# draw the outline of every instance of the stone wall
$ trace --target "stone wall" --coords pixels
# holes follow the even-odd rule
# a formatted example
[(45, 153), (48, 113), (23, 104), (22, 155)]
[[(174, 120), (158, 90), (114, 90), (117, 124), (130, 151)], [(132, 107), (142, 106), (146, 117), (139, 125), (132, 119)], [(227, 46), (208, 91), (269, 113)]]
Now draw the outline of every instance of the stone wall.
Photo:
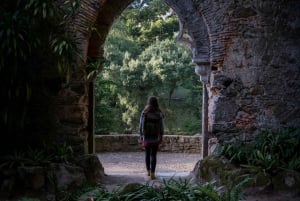
[(250, 140), (257, 134), (263, 130), (290, 127), (300, 127), (300, 95), (299, 91), (300, 83), (300, 40), (300, 1), (227, 1), (219, 2), (211, 0), (199, 3), (199, 9), (204, 15), (207, 20), (212, 40), (220, 42), (212, 44), (212, 53), (211, 58), (216, 70), (211, 73), (210, 83), (208, 87), (209, 93), (209, 126), (211, 133), (221, 141), (231, 141), (235, 139)]
[[(289, 127), (299, 127), (300, 123), (300, 59), (300, 1), (296, 0), (287, 1), (283, 0), (229, 0), (225, 1), (213, 0), (165, 0), (177, 13), (185, 33), (191, 35), (185, 41), (191, 42), (190, 46), (201, 60), (209, 63), (212, 70), (207, 88), (209, 92), (209, 129), (212, 135), (216, 136), (219, 141), (229, 141), (237, 139), (248, 140), (252, 139), (254, 135), (265, 129), (275, 129)], [(74, 75), (69, 85), (62, 89), (57, 102), (58, 130), (66, 140), (71, 142), (75, 150), (86, 154), (88, 136), (92, 136), (92, 125), (94, 120), (91, 118), (93, 110), (91, 99), (88, 95), (91, 90), (88, 85), (84, 68), (89, 59), (96, 60), (103, 57), (103, 45), (110, 28), (114, 21), (133, 0), (83, 0), (84, 6), (79, 11), (74, 23), (78, 30), (77, 37), (83, 60), (78, 69), (79, 74)], [(94, 25), (98, 30), (90, 29)]]
[[(96, 153), (105, 152), (114, 152), (118, 151), (123, 152), (130, 152), (143, 151), (144, 149), (141, 143), (139, 135), (133, 134), (123, 134), (119, 135), (96, 135), (95, 139), (96, 143)], [(168, 135), (164, 135), (163, 142), (160, 146), (159, 150), (163, 152), (190, 153), (201, 153), (201, 136), (188, 136)]]

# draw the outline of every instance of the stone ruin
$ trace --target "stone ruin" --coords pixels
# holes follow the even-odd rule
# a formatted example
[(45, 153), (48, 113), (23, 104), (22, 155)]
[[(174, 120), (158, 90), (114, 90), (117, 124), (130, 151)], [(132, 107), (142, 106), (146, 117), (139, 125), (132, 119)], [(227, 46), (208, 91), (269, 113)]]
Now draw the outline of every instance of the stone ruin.
[[(212, 0), (164, 0), (176, 13), (180, 21), (180, 32), (177, 39), (189, 46), (193, 52), (193, 60), (203, 83), (207, 90), (207, 122), (208, 132), (222, 141), (229, 141), (235, 139), (250, 140), (259, 132), (266, 129), (275, 129), (289, 127), (300, 127), (300, 95), (299, 91), (300, 83), (300, 38), (300, 1), (246, 0), (230, 0), (226, 1)], [(94, 152), (94, 147), (93, 80), (87, 80), (85, 67), (87, 63), (103, 59), (103, 45), (111, 27), (115, 20), (133, 0), (83, 0), (84, 5), (79, 12), (74, 22), (77, 29), (76, 35), (82, 56), (78, 64), (81, 68), (73, 74), (71, 83), (59, 92), (56, 99), (57, 117), (57, 125), (59, 132), (65, 135), (71, 144), (75, 146), (77, 151), (81, 153)], [(98, 34), (88, 28), (94, 24), (98, 30)], [(184, 38), (184, 33), (188, 33), (191, 38)]]
[[(231, 141), (236, 139), (250, 140), (262, 130), (292, 127), (299, 127), (300, 123), (300, 11), (300, 2), (295, 0), (178, 0), (164, 0), (174, 10), (180, 21), (180, 32), (177, 39), (191, 48), (193, 55), (191, 59), (195, 64), (195, 69), (207, 91), (205, 102), (207, 107), (204, 111), (206, 115), (204, 125), (211, 136), (215, 137), (220, 141)], [(134, 0), (82, 0), (83, 4), (71, 25), (76, 27), (77, 32), (75, 34), (81, 56), (77, 63), (77, 70), (72, 73), (70, 83), (61, 85), (48, 108), (53, 114), (52, 130), (65, 142), (71, 145), (75, 153), (79, 155), (95, 152), (94, 120), (94, 88), (93, 79), (87, 79), (87, 64), (103, 60), (103, 46), (106, 38), (114, 21), (127, 7)], [(102, 169), (101, 163), (98, 168), (94, 171), (94, 175), (85, 175), (87, 180), (103, 173), (97, 171)], [(37, 188), (46, 185), (43, 179), (29, 184)], [(25, 175), (32, 175), (32, 169), (19, 169)], [(51, 167), (60, 169), (55, 176), (59, 177), (58, 173), (63, 172), (67, 167)], [(37, 126), (43, 134), (48, 128)], [(37, 169), (35, 171), (44, 174), (43, 169)], [(32, 108), (40, 107), (45, 104), (38, 104)], [(97, 31), (90, 29), (92, 25), (96, 27)], [(189, 38), (185, 38), (183, 33), (188, 33)], [(0, 144), (5, 145), (5, 139)], [(77, 174), (83, 174), (82, 170)]]
[[(217, 0), (165, 0), (166, 4), (175, 11), (180, 21), (179, 25), (180, 29), (177, 40), (187, 45), (193, 53), (191, 60), (195, 63), (195, 70), (204, 86), (205, 92), (203, 125), (207, 133), (212, 137), (216, 137), (220, 141), (229, 141), (237, 139), (250, 140), (262, 130), (292, 127), (300, 127), (300, 60), (300, 38), (300, 3), (296, 0), (287, 1), (283, 0), (229, 0), (225, 1)], [(117, 17), (124, 11), (133, 0), (82, 0), (82, 4), (75, 18), (69, 25), (76, 28), (75, 36), (80, 54), (69, 83), (61, 83), (60, 79), (45, 80), (45, 83), (51, 83), (51, 90), (55, 89), (53, 96), (44, 103), (38, 102), (30, 108), (36, 116), (32, 117), (38, 119), (43, 113), (37, 111), (47, 111), (47, 116), (51, 115), (52, 121), (39, 125), (35, 125), (32, 134), (26, 134), (26, 138), (32, 138), (27, 142), (45, 138), (47, 132), (55, 133), (61, 141), (71, 145), (74, 151), (79, 154), (94, 153), (95, 149), (94, 122), (94, 82), (93, 78), (88, 79), (86, 65), (103, 60), (103, 45), (112, 25)], [(7, 145), (6, 141), (2, 140), (3, 147)], [(94, 25), (97, 30), (89, 28)], [(18, 134), (13, 134), (15, 139)], [(188, 33), (189, 37), (185, 37)]]

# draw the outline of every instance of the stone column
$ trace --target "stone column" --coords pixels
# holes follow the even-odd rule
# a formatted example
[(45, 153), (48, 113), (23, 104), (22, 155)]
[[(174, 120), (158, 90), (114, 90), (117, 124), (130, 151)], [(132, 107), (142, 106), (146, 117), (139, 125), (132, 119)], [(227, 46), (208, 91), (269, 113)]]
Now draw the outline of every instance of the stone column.
[(202, 108), (202, 158), (208, 156), (208, 101), (207, 84), (209, 83), (210, 71), (210, 62), (205, 59), (197, 58), (193, 58), (193, 63), (197, 64), (196, 65), (195, 69), (195, 73), (200, 76), (200, 79), (203, 85), (203, 89)]

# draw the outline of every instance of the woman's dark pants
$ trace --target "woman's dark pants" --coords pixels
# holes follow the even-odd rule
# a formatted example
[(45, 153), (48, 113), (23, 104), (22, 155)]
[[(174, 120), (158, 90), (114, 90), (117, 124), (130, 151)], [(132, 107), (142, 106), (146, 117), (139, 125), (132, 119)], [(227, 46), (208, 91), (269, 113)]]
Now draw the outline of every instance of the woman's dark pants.
[(145, 149), (146, 153), (145, 160), (146, 164), (146, 168), (148, 171), (155, 172), (157, 157), (158, 145), (152, 145), (150, 146), (146, 146)]

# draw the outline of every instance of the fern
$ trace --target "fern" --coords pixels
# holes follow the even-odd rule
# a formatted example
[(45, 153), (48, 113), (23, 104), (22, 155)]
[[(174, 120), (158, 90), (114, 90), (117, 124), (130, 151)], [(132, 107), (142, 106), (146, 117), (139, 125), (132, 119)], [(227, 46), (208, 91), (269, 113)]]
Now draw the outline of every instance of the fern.
[(243, 164), (244, 165), (256, 166), (261, 168), (265, 171), (271, 174), (275, 172), (279, 169), (284, 169), (299, 170), (300, 166), (299, 162), (300, 158), (300, 154), (298, 148), (300, 145), (300, 129), (291, 128), (291, 129), (280, 130), (277, 132), (265, 131), (256, 136), (255, 140), (251, 143), (238, 142), (232, 143), (222, 144), (218, 154), (223, 155), (227, 158), (233, 163), (237, 165)]
[(246, 196), (243, 193), (242, 189), (246, 183), (247, 184), (251, 179), (252, 178), (247, 178), (249, 177), (246, 178), (242, 181), (236, 185), (231, 189), (229, 190), (228, 195), (230, 196), (228, 196), (226, 201), (237, 201), (242, 199)]

